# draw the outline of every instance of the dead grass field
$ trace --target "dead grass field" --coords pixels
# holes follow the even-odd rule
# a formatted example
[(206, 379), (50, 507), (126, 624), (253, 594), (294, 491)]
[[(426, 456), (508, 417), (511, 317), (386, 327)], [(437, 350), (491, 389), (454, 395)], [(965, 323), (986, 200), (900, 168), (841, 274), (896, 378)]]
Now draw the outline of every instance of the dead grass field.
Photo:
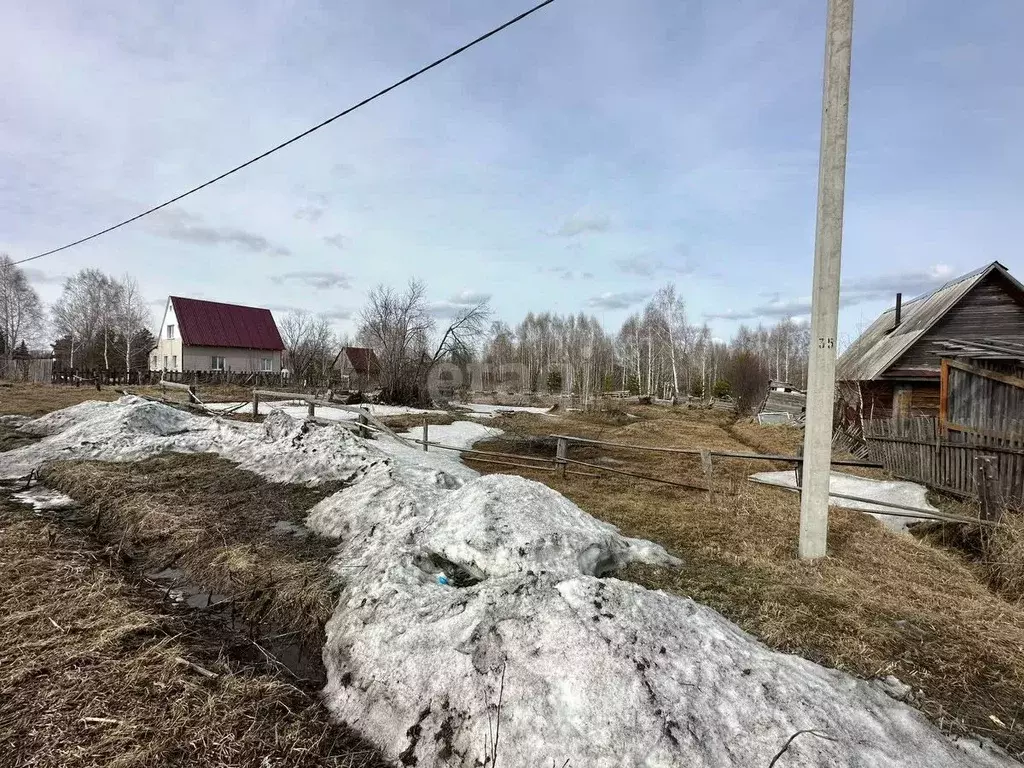
[(41, 475), (42, 482), (73, 497), (82, 504), (94, 532), (132, 566), (145, 572), (173, 568), (183, 569), (189, 580), (231, 600), (234, 612), (244, 621), (297, 633), (310, 653), (318, 653), (323, 644), (323, 627), (333, 611), (339, 586), (326, 566), (334, 551), (332, 542), (312, 535), (302, 538), (274, 532), (277, 523), (301, 524), (309, 508), (341, 486), (330, 482), (315, 489), (269, 482), (211, 454), (171, 454), (136, 463), (56, 462), (45, 466)]
[(230, 637), (218, 636), (189, 612), (170, 613), (158, 595), (150, 600), (123, 579), (120, 568), (109, 564), (109, 550), (99, 546), (86, 534), (0, 499), (0, 732), (4, 752), (0, 762), (15, 768), (147, 768), (158, 765), (224, 768), (229, 766), (366, 767), (386, 765), (372, 749), (351, 732), (331, 722), (315, 695), (239, 655)]
[[(813, 564), (796, 559), (799, 507), (797, 495), (747, 482), (748, 474), (774, 468), (759, 461), (715, 459), (715, 483), (719, 488), (734, 489), (735, 495), (717, 495), (711, 504), (705, 494), (613, 475), (591, 478), (476, 464), (467, 456), (466, 462), (484, 473), (511, 472), (538, 480), (560, 491), (590, 513), (620, 527), (625, 534), (655, 540), (685, 561), (681, 570), (632, 567), (624, 576), (651, 587), (709, 604), (772, 647), (868, 678), (895, 675), (924, 694), (915, 702), (937, 725), (952, 733), (971, 732), (987, 736), (1017, 755), (1024, 753), (1024, 605), (994, 595), (967, 560), (955, 552), (889, 531), (867, 515), (846, 511), (832, 511), (828, 557)], [(476, 448), (552, 456), (552, 443), (529, 437), (556, 433), (647, 445), (789, 452), (793, 433), (748, 424), (734, 426), (726, 414), (630, 405), (628, 412), (639, 417), (622, 425), (619, 415), (569, 414), (555, 418), (520, 414), (493, 422), (508, 433)], [(569, 457), (676, 480), (703, 482), (697, 457), (580, 447), (571, 449)]]
[(40, 416), (52, 411), (72, 406), (88, 400), (112, 401), (122, 396), (114, 387), (104, 386), (100, 392), (93, 386), (84, 385), (80, 387), (68, 386), (43, 385), (27, 383), (15, 383), (0, 387), (0, 414), (11, 414), (33, 416)]

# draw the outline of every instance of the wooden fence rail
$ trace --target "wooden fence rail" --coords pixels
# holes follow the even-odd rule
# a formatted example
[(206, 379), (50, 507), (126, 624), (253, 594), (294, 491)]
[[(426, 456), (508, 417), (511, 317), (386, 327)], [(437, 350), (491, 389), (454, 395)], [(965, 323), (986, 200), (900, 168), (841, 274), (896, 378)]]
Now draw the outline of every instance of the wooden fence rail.
[(991, 474), (995, 491), (1004, 502), (1019, 502), (1024, 499), (1024, 433), (987, 434), (941, 429), (934, 417), (865, 421), (864, 434), (871, 458), (881, 463), (894, 476), (915, 481), (962, 497), (979, 498), (977, 466), (980, 460), (990, 456)]

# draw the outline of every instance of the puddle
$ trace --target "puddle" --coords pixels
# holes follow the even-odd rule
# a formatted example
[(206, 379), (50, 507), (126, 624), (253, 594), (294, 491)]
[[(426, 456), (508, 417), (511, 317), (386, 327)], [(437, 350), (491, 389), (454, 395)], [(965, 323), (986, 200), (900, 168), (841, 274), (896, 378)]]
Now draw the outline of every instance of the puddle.
[[(238, 638), (247, 638), (251, 646), (249, 650), (271, 665), (281, 667), (298, 680), (308, 681), (318, 686), (326, 683), (319, 649), (311, 650), (303, 646), (295, 632), (281, 632), (279, 627), (265, 624), (256, 624), (237, 616), (232, 595), (215, 592), (202, 585), (189, 581), (187, 573), (181, 568), (170, 566), (144, 574), (171, 603), (199, 611), (207, 618), (229, 628)], [(288, 523), (298, 529), (301, 535), (307, 535), (307, 531), (300, 526)], [(299, 536), (289, 529), (288, 533)]]

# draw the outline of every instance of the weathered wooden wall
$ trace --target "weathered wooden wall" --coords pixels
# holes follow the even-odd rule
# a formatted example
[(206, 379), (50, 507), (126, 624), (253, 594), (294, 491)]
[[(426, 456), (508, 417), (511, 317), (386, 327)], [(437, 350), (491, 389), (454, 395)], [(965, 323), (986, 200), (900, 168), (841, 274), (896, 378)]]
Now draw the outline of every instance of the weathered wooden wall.
[(1024, 306), (1017, 301), (1018, 291), (999, 273), (989, 275), (960, 300), (938, 323), (913, 344), (884, 374), (890, 378), (910, 377), (930, 374), (938, 377), (941, 357), (936, 351), (936, 342), (953, 339), (972, 341), (999, 338), (1018, 340), (1024, 336)]
[(950, 432), (997, 434), (1018, 434), (1024, 426), (1024, 377), (1021, 370), (1015, 366), (979, 361), (966, 362), (946, 359), (943, 364), (943, 376), (945, 380), (946, 402), (941, 414), (942, 426)]
[(985, 435), (941, 430), (938, 418), (921, 417), (906, 419), (887, 419), (864, 422), (864, 435), (871, 459), (879, 462), (894, 476), (923, 483), (933, 488), (976, 498), (975, 459), (992, 455), (997, 473), (997, 487), (1003, 500), (1019, 503), (1024, 502), (1024, 433), (1018, 432), (995, 435)]

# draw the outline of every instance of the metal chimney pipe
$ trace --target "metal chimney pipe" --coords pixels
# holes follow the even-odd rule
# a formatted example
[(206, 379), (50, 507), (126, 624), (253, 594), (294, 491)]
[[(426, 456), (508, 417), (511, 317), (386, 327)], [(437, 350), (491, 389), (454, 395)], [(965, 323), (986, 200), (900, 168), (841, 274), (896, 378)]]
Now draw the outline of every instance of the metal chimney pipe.
[(901, 323), (902, 305), (902, 293), (896, 293), (895, 319), (894, 330), (899, 327)]

